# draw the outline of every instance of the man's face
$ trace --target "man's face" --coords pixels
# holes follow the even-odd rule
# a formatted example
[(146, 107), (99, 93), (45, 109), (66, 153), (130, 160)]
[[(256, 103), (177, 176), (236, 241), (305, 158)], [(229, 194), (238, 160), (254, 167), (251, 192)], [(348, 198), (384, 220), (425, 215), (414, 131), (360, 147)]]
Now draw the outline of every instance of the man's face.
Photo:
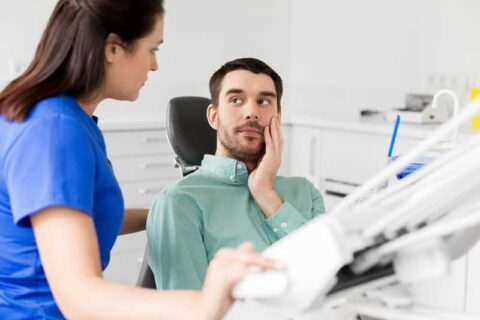
[(218, 142), (222, 145), (229, 157), (245, 162), (257, 160), (264, 154), (265, 147), (264, 128), (268, 126), (272, 117), (279, 116), (277, 109), (277, 97), (273, 80), (266, 74), (257, 74), (244, 70), (237, 70), (228, 73), (223, 79), (219, 96), (217, 108), (209, 108), (209, 120), (211, 124), (217, 131)]

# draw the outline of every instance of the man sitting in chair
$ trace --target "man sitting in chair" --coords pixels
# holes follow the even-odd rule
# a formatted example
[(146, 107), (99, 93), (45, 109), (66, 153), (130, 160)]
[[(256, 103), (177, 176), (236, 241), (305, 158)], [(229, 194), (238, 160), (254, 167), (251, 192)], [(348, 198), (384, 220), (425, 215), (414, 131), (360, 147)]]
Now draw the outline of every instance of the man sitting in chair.
[(210, 81), (211, 103), (207, 110), (208, 123), (217, 131), (217, 145), (215, 155), (205, 155), (200, 168), (177, 183), (159, 193), (151, 207), (147, 223), (147, 230), (150, 247), (149, 264), (155, 276), (157, 289), (201, 289), (209, 262), (221, 247), (235, 247), (247, 240), (251, 241), (260, 251), (325, 211), (323, 197), (306, 178), (277, 176), (282, 154), (283, 140), (281, 129), (281, 98), (283, 90), (281, 77), (262, 61), (252, 58), (244, 58), (228, 62), (212, 75)]

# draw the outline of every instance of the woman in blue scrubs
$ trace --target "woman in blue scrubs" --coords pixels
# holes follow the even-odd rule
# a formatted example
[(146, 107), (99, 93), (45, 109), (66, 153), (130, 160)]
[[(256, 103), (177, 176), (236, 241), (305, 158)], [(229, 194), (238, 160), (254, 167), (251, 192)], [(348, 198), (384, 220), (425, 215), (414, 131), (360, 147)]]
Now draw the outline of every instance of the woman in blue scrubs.
[(150, 71), (158, 69), (155, 54), (163, 40), (163, 23), (164, 9), (162, 0), (59, 0), (39, 44), (33, 60), (27, 70), (0, 93), (0, 319), (207, 319), (219, 319), (232, 303), (231, 290), (251, 267), (272, 268), (273, 262), (262, 257), (248, 244), (220, 252), (212, 262), (202, 291), (173, 291), (165, 292), (124, 286), (108, 282), (101, 276), (108, 263), (110, 251), (118, 234), (144, 230), (147, 209), (124, 209), (122, 194), (107, 157), (104, 140), (93, 113), (101, 101), (108, 98), (135, 101)]

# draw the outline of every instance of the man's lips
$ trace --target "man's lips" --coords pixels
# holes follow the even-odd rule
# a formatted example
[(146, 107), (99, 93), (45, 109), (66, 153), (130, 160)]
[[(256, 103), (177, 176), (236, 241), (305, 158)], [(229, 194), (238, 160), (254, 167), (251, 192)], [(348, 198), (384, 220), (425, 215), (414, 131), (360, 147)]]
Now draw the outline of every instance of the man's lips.
[(254, 137), (261, 136), (262, 132), (261, 131), (254, 128), (243, 128), (245, 129), (241, 129), (240, 132), (241, 133), (244, 135)]

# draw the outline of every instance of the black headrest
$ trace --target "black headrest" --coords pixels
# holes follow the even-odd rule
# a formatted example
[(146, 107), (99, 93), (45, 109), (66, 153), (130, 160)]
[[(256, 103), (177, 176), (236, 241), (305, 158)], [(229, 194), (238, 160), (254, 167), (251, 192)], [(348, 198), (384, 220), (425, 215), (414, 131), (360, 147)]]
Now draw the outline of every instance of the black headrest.
[(178, 157), (188, 165), (197, 166), (201, 164), (204, 154), (214, 154), (216, 149), (216, 131), (209, 126), (207, 119), (206, 112), (207, 108), (210, 103), (209, 99), (202, 97), (187, 96), (183, 97), (178, 97), (171, 99), (167, 108), (166, 121), (167, 136), (171, 146)]

